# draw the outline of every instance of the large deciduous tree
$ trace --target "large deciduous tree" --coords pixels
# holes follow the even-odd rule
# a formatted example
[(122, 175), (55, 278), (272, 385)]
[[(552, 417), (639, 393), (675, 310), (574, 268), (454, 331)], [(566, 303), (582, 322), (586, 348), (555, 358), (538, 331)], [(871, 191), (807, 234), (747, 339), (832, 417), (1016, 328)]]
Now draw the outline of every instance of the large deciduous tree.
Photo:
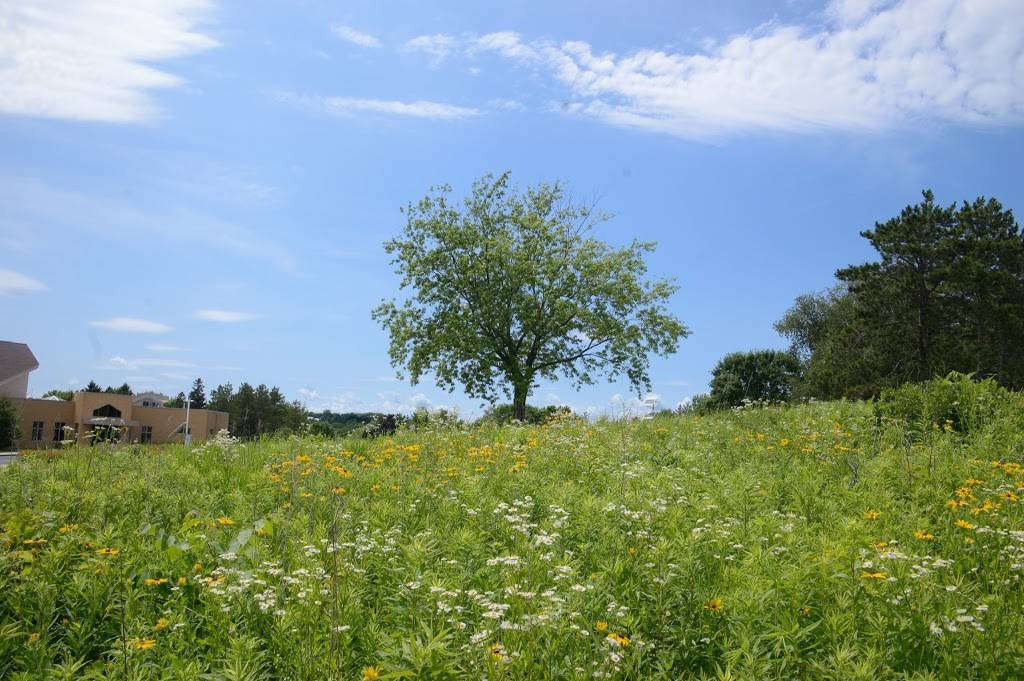
[(624, 247), (614, 247), (591, 236), (594, 226), (610, 217), (568, 200), (561, 185), (541, 183), (522, 192), (513, 188), (508, 173), (478, 179), (461, 207), (450, 202), (451, 187), (444, 185), (404, 211), (408, 220), (402, 234), (384, 244), (409, 295), (403, 302), (385, 301), (372, 314), (390, 333), (391, 363), (416, 384), (425, 373), (432, 372), (438, 385), (452, 392), (459, 383), (469, 396), (494, 402), (501, 392), (512, 398), (515, 417), (521, 420), (526, 416), (526, 400), (537, 379), (567, 378), (574, 386), (593, 383), (598, 376), (626, 376), (635, 390), (650, 389), (649, 355), (671, 355), (689, 330), (667, 310), (667, 302), (678, 286), (667, 280), (648, 280), (644, 256), (654, 250), (654, 244), (635, 241)]

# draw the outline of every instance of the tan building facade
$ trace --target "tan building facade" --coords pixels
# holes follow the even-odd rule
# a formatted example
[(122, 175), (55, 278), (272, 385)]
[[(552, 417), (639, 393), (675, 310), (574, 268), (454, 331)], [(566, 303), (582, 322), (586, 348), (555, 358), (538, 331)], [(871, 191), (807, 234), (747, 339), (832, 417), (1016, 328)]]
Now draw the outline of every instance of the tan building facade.
[[(16, 449), (54, 448), (63, 440), (76, 440), (82, 445), (114, 439), (121, 442), (160, 443), (185, 442), (186, 409), (158, 406), (142, 406), (134, 396), (107, 393), (77, 392), (72, 401), (46, 399), (10, 398), (19, 414), (19, 437), (15, 442)], [(202, 442), (229, 426), (229, 415), (223, 412), (192, 408), (186, 413), (192, 442)]]

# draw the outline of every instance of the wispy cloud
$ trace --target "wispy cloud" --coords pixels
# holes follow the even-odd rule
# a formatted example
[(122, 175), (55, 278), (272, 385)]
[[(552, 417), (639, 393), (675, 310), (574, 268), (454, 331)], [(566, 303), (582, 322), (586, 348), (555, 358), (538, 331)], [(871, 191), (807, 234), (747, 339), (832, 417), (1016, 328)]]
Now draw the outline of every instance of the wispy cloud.
[(134, 318), (120, 317), (115, 317), (107, 320), (90, 321), (89, 325), (94, 327), (117, 331), (133, 333), (163, 333), (171, 331), (172, 327), (162, 323), (153, 321)]
[(500, 98), (489, 100), (488, 105), (493, 108), (506, 110), (509, 111), (525, 111), (526, 107), (523, 103), (517, 100)]
[(197, 319), (221, 323), (235, 323), (259, 319), (260, 315), (252, 313), (237, 311), (206, 309), (201, 309), (194, 312), (193, 317)]
[(153, 359), (149, 358), (133, 359), (129, 359), (122, 356), (114, 356), (109, 359), (108, 364), (105, 368), (128, 369), (135, 369), (149, 367), (176, 368), (197, 368), (196, 364), (179, 360), (158, 358)]
[(598, 51), (588, 43), (527, 40), (511, 31), (464, 38), (460, 47), (468, 57), (494, 53), (525, 68), (548, 74), (566, 90), (560, 110), (620, 125), (685, 137), (708, 137), (755, 130), (810, 131), (823, 129), (874, 131), (927, 122), (1018, 126), (1024, 119), (1024, 16), (1018, 0), (833, 0), (827, 7), (825, 25), (771, 23), (707, 46), (706, 51), (690, 53), (645, 49), (622, 55)]
[(406, 42), (403, 46), (404, 51), (425, 53), (430, 56), (435, 64), (441, 64), (459, 45), (459, 40), (454, 36), (443, 34), (435, 34), (433, 35), (421, 35)]
[(147, 242), (160, 243), (162, 248), (180, 248), (198, 244), (244, 258), (257, 258), (292, 272), (296, 267), (288, 247), (254, 227), (214, 217), (191, 210), (155, 210), (145, 203), (96, 193), (63, 189), (36, 180), (0, 175), (0, 204), (5, 208), (0, 214), (0, 228), (9, 231), (13, 237), (27, 243), (46, 230), (58, 230), (62, 240), (85, 233), (99, 234), (111, 238), (145, 238)]
[(150, 344), (152, 345), (147, 345), (145, 349), (151, 352), (165, 353), (185, 351), (185, 348), (173, 345), (157, 344)]
[(338, 37), (346, 41), (361, 47), (374, 48), (381, 47), (381, 42), (374, 36), (357, 30), (348, 26), (337, 24), (331, 26), (331, 31)]
[(43, 283), (35, 279), (8, 269), (0, 269), (0, 295), (22, 294), (43, 291), (47, 288)]
[(215, 39), (198, 31), (212, 4), (206, 0), (150, 0), (144, 3), (119, 3), (102, 0), (35, 0), (31, 2), (0, 2), (0, 113), (67, 119), (124, 122), (145, 121), (159, 113), (147, 93), (151, 89), (178, 86), (182, 79), (155, 67), (153, 63), (194, 54), (218, 45)]
[(406, 102), (405, 101), (340, 97), (308, 97), (289, 94), (278, 95), (281, 101), (335, 115), (353, 115), (359, 113), (370, 113), (446, 120), (466, 118), (481, 115), (481, 111), (474, 108), (458, 106), (445, 103), (421, 100)]

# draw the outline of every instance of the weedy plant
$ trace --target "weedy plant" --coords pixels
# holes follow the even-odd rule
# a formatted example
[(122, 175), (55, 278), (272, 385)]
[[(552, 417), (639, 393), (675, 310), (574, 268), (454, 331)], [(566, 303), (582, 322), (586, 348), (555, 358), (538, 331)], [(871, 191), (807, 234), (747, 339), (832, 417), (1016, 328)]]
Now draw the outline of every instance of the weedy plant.
[(1022, 429), (1014, 424), (970, 430), (926, 428), (909, 435), (905, 420), (879, 418), (864, 403), (819, 403), (696, 416), (662, 415), (649, 420), (588, 422), (566, 418), (541, 426), (512, 425), (406, 430), (371, 439), (233, 442), (225, 438), (206, 446), (71, 446), (53, 455), (33, 454), (0, 471), (0, 678), (9, 679), (581, 679), (1007, 679), (1024, 677), (1024, 535)]

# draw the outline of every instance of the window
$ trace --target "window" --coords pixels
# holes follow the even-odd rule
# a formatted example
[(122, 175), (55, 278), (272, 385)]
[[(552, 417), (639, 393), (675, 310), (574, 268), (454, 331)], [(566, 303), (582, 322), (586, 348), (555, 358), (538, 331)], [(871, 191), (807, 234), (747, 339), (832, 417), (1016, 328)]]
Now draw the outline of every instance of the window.
[(55, 422), (54, 426), (53, 439), (54, 442), (61, 442), (64, 438), (64, 429), (67, 424), (64, 422)]
[(93, 416), (96, 417), (121, 418), (121, 411), (109, 404), (108, 404), (93, 411)]
[(141, 426), (140, 437), (140, 443), (148, 443), (152, 442), (152, 426)]
[(34, 441), (41, 441), (43, 438), (44, 421), (33, 421), (32, 427), (31, 440)]

